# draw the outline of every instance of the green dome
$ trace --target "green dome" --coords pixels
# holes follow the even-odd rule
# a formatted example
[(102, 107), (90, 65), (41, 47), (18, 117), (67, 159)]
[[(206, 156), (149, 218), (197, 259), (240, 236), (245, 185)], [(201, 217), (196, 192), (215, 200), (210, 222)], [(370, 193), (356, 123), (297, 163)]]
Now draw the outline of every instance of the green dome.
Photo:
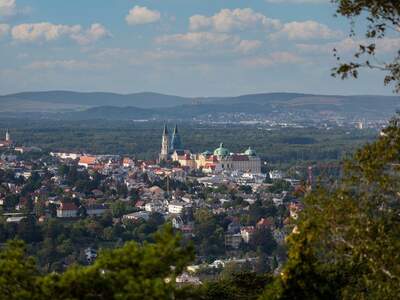
[(221, 143), (219, 148), (215, 149), (214, 151), (214, 155), (221, 156), (228, 156), (230, 152), (229, 151), (226, 147), (225, 149), (223, 143)]
[(246, 155), (251, 156), (256, 156), (256, 154), (255, 150), (251, 149), (251, 147), (249, 147), (245, 152)]

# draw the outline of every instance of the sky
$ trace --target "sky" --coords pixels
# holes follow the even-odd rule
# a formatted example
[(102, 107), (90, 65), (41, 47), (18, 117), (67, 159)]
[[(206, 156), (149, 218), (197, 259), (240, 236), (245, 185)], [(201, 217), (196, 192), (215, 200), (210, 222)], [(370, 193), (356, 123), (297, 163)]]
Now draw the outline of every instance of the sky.
[[(359, 79), (345, 81), (331, 77), (331, 68), (337, 65), (331, 49), (337, 48), (343, 57), (349, 57), (357, 48), (357, 40), (349, 38), (350, 26), (349, 21), (340, 17), (334, 17), (335, 7), (329, 0), (199, 0), (70, 0), (66, 1), (44, 0), (0, 0), (0, 94), (7, 94), (16, 92), (49, 90), (104, 91), (123, 93), (131, 93), (147, 91), (186, 96), (230, 96), (253, 93), (276, 92), (297, 92), (331, 94), (392, 94), (392, 89), (383, 85), (383, 74), (378, 72), (363, 72)], [(400, 39), (388, 38), (381, 42), (382, 53), (389, 53), (400, 47)]]

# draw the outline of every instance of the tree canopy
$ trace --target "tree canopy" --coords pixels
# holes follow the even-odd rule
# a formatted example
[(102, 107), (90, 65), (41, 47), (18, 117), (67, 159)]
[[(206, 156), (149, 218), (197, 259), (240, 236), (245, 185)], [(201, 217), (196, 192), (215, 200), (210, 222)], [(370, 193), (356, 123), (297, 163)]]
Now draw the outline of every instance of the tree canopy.
[[(387, 72), (384, 81), (385, 84), (394, 83), (396, 92), (400, 92), (400, 47), (394, 41), (399, 38), (400, 30), (400, 2), (397, 0), (332, 0), (332, 2), (337, 4), (337, 14), (347, 17), (351, 20), (352, 27), (350, 35), (353, 39), (356, 35), (356, 19), (360, 17), (364, 19), (366, 16), (367, 24), (363, 39), (357, 40), (359, 47), (354, 56), (354, 60), (346, 63), (341, 63), (338, 67), (333, 69), (333, 75), (339, 75), (343, 78), (350, 76), (357, 78), (359, 68), (366, 68), (377, 69)], [(378, 54), (383, 43), (382, 42), (386, 37), (386, 41), (391, 42), (389, 47), (393, 49), (392, 53), (393, 57), (389, 58)], [(338, 60), (341, 60), (340, 54), (337, 49), (333, 49)]]
[(37, 272), (33, 258), (26, 257), (26, 250), (22, 242), (12, 241), (0, 252), (0, 289), (2, 293), (1, 297), (5, 299), (120, 299), (175, 299), (177, 288), (175, 284), (175, 277), (181, 273), (183, 269), (193, 258), (193, 248), (189, 245), (183, 245), (180, 237), (173, 234), (171, 226), (167, 226), (155, 235), (155, 243), (149, 243), (139, 244), (135, 242), (129, 242), (119, 249), (103, 251), (93, 265), (87, 266), (74, 266), (69, 268), (63, 273), (52, 273), (48, 275), (41, 275)]
[(281, 274), (273, 285), (267, 288), (264, 299), (395, 299), (400, 293), (400, 207), (399, 203), (400, 187), (400, 120), (396, 117), (376, 142), (367, 145), (356, 153), (353, 158), (345, 161), (345, 174), (338, 186), (320, 187), (305, 198), (305, 208), (300, 219), (289, 239), (289, 259)]

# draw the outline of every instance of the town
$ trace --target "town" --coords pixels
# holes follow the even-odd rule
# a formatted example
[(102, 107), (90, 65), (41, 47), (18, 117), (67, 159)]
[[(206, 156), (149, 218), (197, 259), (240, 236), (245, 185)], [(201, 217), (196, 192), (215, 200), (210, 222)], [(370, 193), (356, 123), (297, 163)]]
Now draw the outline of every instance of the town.
[(0, 203), (2, 210), (0, 221), (0, 241), (18, 237), (31, 244), (32, 254), (36, 255), (43, 269), (60, 271), (74, 263), (91, 264), (100, 249), (114, 247), (127, 240), (148, 241), (157, 228), (168, 221), (186, 239), (192, 241), (196, 247), (196, 264), (188, 267), (188, 273), (183, 275), (185, 280), (197, 282), (199, 278), (212, 276), (221, 272), (227, 264), (262, 272), (277, 270), (285, 259), (285, 237), (293, 230), (292, 221), (296, 219), (302, 208), (300, 198), (307, 190), (307, 185), (299, 178), (287, 177), (281, 170), (270, 170), (268, 174), (261, 174), (261, 165), (266, 164), (249, 145), (242, 153), (232, 153), (221, 144), (212, 152), (207, 150), (197, 155), (184, 148), (176, 125), (171, 136), (166, 125), (161, 136), (161, 149), (159, 157), (154, 160), (137, 160), (134, 156), (102, 155), (75, 153), (45, 152), (39, 148), (16, 146), (8, 129), (4, 141), (0, 141)]
[(0, 298), (10, 300), (307, 300), (398, 299), (400, 294), (400, 0), (274, 0), (250, 1), (64, 1), (0, 0)]

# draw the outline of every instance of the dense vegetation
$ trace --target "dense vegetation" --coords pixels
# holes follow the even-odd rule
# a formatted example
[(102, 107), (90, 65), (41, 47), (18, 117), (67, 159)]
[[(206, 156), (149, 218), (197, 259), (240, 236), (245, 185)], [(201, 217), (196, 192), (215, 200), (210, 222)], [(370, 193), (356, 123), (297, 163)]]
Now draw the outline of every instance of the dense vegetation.
[(268, 288), (265, 294), (265, 299), (396, 299), (400, 293), (400, 245), (399, 192), (400, 124), (397, 118), (385, 131), (385, 135), (375, 142), (366, 146), (355, 154), (353, 158), (345, 162), (345, 172), (341, 183), (336, 187), (321, 187), (306, 197), (303, 215), (289, 240), (289, 260), (284, 269), (281, 276), (277, 278), (275, 284)]
[[(215, 149), (222, 141), (232, 152), (243, 152), (250, 145), (267, 161), (275, 164), (305, 161), (327, 161), (338, 160), (354, 150), (361, 145), (374, 139), (378, 133), (374, 130), (360, 130), (340, 128), (333, 129), (301, 128), (276, 128), (271, 130), (267, 127), (256, 125), (219, 125), (188, 123), (180, 123), (180, 133), (185, 147), (195, 152)], [(50, 151), (84, 151), (96, 154), (128, 154), (135, 155), (140, 159), (155, 159), (160, 151), (161, 136), (163, 124), (159, 122), (97, 121), (83, 122), (42, 120), (36, 121), (8, 119), (9, 120), (0, 120), (0, 128), (10, 128), (13, 138), (17, 143), (29, 146), (37, 146)]]
[(177, 292), (174, 279), (193, 257), (192, 247), (181, 244), (179, 238), (173, 236), (171, 228), (167, 227), (155, 237), (156, 243), (140, 245), (134, 242), (129, 242), (122, 248), (111, 251), (104, 251), (92, 266), (84, 267), (72, 267), (62, 274), (52, 273), (48, 275), (40, 275), (32, 258), (27, 258), (23, 244), (12, 240), (5, 249), (0, 252), (0, 289), (3, 299), (125, 299), (174, 299)]

